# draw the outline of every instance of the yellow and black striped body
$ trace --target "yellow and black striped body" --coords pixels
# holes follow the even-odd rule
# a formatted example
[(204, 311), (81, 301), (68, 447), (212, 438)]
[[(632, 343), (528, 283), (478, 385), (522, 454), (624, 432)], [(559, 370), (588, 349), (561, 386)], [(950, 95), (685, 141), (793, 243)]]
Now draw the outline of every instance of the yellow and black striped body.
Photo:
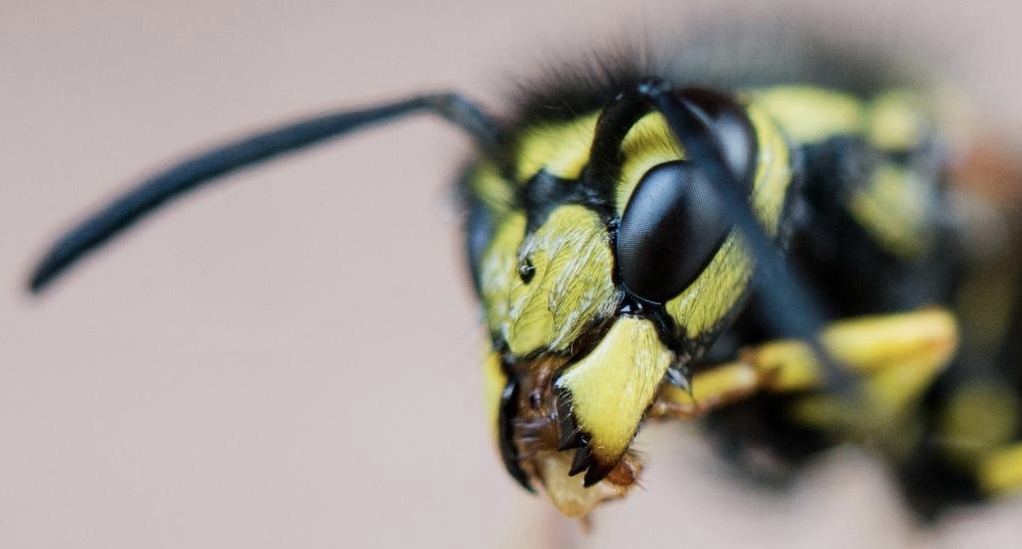
[(50, 246), (29, 277), (28, 289), (39, 293), (71, 266), (167, 203), (243, 167), (417, 113), (436, 115), (465, 131), (480, 151), (461, 179), (469, 265), (489, 336), (486, 367), (490, 413), (508, 473), (529, 489), (543, 489), (564, 514), (585, 515), (602, 501), (624, 496), (642, 471), (631, 442), (646, 421), (701, 418), (727, 455), (760, 478), (782, 479), (795, 465), (837, 443), (856, 443), (873, 449), (896, 469), (916, 510), (931, 516), (951, 502), (1022, 490), (1022, 367), (1022, 263), (1017, 228), (998, 223), (1003, 239), (977, 238), (952, 202), (955, 179), (977, 177), (962, 173), (942, 128), (942, 109), (879, 58), (855, 59), (849, 47), (833, 47), (775, 28), (761, 45), (744, 29), (707, 28), (692, 41), (559, 69), (523, 95), (514, 115), (500, 120), (457, 92), (420, 94), (370, 107), (327, 112), (282, 124), (211, 148), (154, 173), (74, 226)]
[[(526, 489), (542, 488), (565, 514), (584, 515), (602, 501), (625, 495), (642, 468), (630, 445), (644, 421), (701, 392), (701, 375), (737, 358), (743, 350), (780, 337), (757, 297), (762, 288), (752, 285), (756, 265), (741, 235), (724, 221), (719, 202), (702, 194), (699, 170), (700, 158), (691, 156), (657, 111), (624, 128), (612, 155), (605, 154), (601, 124), (617, 98), (646, 75), (661, 76), (676, 86), (673, 93), (705, 120), (761, 228), (802, 275), (829, 320), (879, 318), (901, 312), (952, 310), (967, 267), (949, 204), (949, 157), (933, 105), (921, 94), (881, 78), (865, 82), (869, 67), (817, 62), (825, 78), (747, 78), (751, 85), (741, 86), (742, 77), (695, 79), (694, 72), (656, 63), (607, 71), (607, 77), (570, 79), (525, 99), (500, 150), (473, 164), (463, 180), (469, 262), (492, 344), (486, 360), (490, 409), (506, 468)], [(704, 406), (707, 428), (729, 456), (759, 476), (777, 478), (816, 452), (847, 440), (878, 448), (901, 474), (912, 502), (926, 515), (953, 501), (999, 490), (977, 484), (986, 457), (1018, 441), (1018, 377), (1014, 359), (973, 365), (963, 355), (951, 361), (958, 340), (955, 322), (941, 312), (940, 350), (907, 380), (876, 382), (897, 396), (859, 401), (833, 415), (825, 397), (857, 393), (818, 383), (775, 391), (752, 389)], [(965, 452), (950, 450), (949, 431), (986, 420), (983, 449)], [(905, 428), (896, 436), (855, 425), (860, 415)], [(959, 401), (991, 386), (999, 398)]]

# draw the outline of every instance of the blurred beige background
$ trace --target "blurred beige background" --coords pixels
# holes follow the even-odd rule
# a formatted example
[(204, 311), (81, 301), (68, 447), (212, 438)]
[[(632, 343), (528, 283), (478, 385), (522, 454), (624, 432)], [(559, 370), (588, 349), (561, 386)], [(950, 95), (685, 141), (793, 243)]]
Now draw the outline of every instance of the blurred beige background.
[[(604, 41), (629, 29), (672, 26), (683, 11), (669, 2), (600, 1), (551, 3), (541, 0), (412, 3), (391, 1), (202, 2), (60, 2), (0, 0), (0, 546), (6, 548), (402, 547), (679, 546), (710, 547), (953, 547), (1011, 545), (1022, 539), (1022, 505), (1018, 501), (961, 511), (931, 531), (915, 528), (881, 466), (851, 451), (826, 457), (787, 495), (763, 494), (721, 477), (702, 441), (676, 427), (661, 427), (641, 441), (651, 463), (644, 490), (597, 513), (592, 536), (510, 482), (491, 447), (477, 365), (481, 344), (447, 188), (469, 146), (458, 133), (433, 120), (409, 121), (242, 174), (161, 214), (56, 285), (42, 300), (25, 297), (21, 285), (31, 263), (61, 228), (160, 163), (250, 129), (328, 107), (355, 105), (426, 89), (456, 87), (499, 106), (503, 74), (526, 71), (531, 61), (564, 46)], [(1022, 136), (1022, 2), (1011, 0), (969, 2), (860, 0), (853, 5), (817, 6), (807, 15), (815, 24), (849, 34), (902, 28), (945, 47), (985, 117), (1007, 135)]]

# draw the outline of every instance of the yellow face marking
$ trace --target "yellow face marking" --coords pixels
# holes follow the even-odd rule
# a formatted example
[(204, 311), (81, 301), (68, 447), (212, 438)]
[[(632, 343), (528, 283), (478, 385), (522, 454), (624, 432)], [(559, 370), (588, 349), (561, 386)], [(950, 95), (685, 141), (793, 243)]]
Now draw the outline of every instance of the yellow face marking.
[[(589, 327), (595, 318), (612, 315), (617, 302), (617, 292), (612, 281), (613, 257), (606, 228), (595, 213), (581, 206), (565, 205), (555, 209), (539, 229), (526, 237), (524, 215), (514, 214), (502, 223), (482, 260), (481, 280), (490, 329), (501, 335), (515, 355), (522, 356), (538, 350), (563, 351)], [(517, 268), (524, 262), (531, 263), (534, 273), (529, 283), (523, 282)]]
[(492, 240), (480, 260), (480, 273), (481, 291), (487, 324), (491, 333), (500, 333), (508, 318), (511, 304), (510, 293), (513, 286), (518, 283), (517, 264), (517, 250), (525, 234), (526, 218), (522, 213), (513, 213), (504, 218), (496, 229)]
[(485, 207), (499, 217), (511, 209), (514, 203), (514, 196), (515, 190), (511, 184), (502, 177), (494, 165), (490, 163), (482, 163), (474, 171), (469, 182), (470, 189), (473, 195), (481, 200)]
[(520, 140), (517, 169), (517, 176), (520, 181), (526, 181), (542, 169), (559, 178), (573, 180), (578, 179), (584, 166), (588, 162), (590, 149), (594, 138), (596, 125), (600, 113), (596, 112), (568, 122), (549, 124), (542, 124), (525, 129)]
[(837, 134), (852, 134), (861, 133), (865, 125), (865, 114), (861, 103), (852, 96), (839, 92), (804, 86), (780, 86), (751, 92), (755, 102), (773, 117), (789, 137), (800, 143), (807, 144), (817, 143)]
[(677, 297), (669, 301), (664, 307), (679, 325), (684, 327), (691, 338), (711, 330), (721, 321), (723, 317), (737, 305), (740, 298), (744, 293), (752, 271), (752, 264), (741, 244), (737, 235), (733, 232), (725, 240), (720, 249), (696, 280)]
[[(725, 240), (720, 249), (697, 279), (677, 297), (667, 302), (666, 309), (679, 325), (685, 328), (689, 337), (696, 337), (713, 329), (736, 306), (744, 293), (752, 272), (752, 263), (737, 234), (732, 232)], [(752, 208), (768, 235), (776, 235), (793, 174), (790, 161), (788, 145), (777, 128), (762, 110), (749, 104), (747, 111), (757, 136), (759, 148), (755, 178), (752, 193)]]
[(674, 356), (660, 341), (655, 328), (649, 320), (631, 317), (622, 317), (617, 319), (605, 337), (590, 354), (566, 369), (556, 382), (557, 388), (569, 390), (573, 415), (579, 427), (591, 436), (591, 449), (595, 458), (607, 462), (614, 463), (625, 453), (645, 414), (654, 399)]
[(626, 134), (621, 147), (623, 158), (620, 180), (616, 190), (616, 208), (618, 215), (622, 215), (630, 197), (646, 172), (660, 164), (684, 159), (684, 155), (662, 115), (655, 112), (644, 116)]

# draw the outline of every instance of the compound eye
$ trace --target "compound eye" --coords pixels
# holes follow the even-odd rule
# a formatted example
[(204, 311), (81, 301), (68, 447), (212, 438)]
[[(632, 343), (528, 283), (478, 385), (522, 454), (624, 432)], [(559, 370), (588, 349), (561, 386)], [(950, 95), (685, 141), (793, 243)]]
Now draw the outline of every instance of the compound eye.
[(658, 165), (646, 172), (631, 196), (620, 221), (615, 249), (618, 274), (623, 285), (636, 296), (649, 302), (662, 303), (676, 296), (695, 279), (707, 264), (727, 234), (730, 228), (718, 199), (709, 182), (692, 162), (676, 161)]

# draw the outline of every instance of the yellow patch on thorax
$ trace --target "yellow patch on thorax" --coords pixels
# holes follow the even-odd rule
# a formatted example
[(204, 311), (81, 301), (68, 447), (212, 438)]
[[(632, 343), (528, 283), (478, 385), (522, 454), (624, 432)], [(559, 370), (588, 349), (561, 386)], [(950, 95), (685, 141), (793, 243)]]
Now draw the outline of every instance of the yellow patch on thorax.
[(864, 107), (858, 99), (845, 93), (808, 86), (779, 86), (752, 91), (751, 95), (754, 101), (772, 117), (788, 136), (799, 143), (806, 144), (817, 143), (835, 135), (861, 133), (867, 122)]
[(906, 91), (892, 91), (879, 96), (871, 101), (869, 106), (867, 135), (870, 142), (882, 150), (896, 151), (911, 149), (923, 141), (930, 131), (932, 125), (927, 106), (919, 95)]
[(877, 166), (867, 184), (853, 191), (849, 199), (848, 209), (859, 224), (880, 244), (891, 254), (906, 259), (921, 257), (933, 245), (935, 230), (927, 207), (931, 202), (932, 182), (923, 180), (914, 172), (909, 169), (885, 162)]

